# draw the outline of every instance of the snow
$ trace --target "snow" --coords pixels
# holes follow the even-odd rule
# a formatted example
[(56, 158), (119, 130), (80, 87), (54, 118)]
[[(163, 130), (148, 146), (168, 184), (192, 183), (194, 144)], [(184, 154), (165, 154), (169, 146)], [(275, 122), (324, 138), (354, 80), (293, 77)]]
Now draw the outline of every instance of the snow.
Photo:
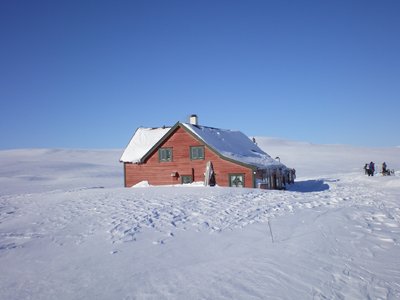
[(321, 145), (298, 141), (291, 141), (274, 138), (256, 137), (257, 143), (262, 149), (266, 149), (272, 157), (278, 156), (286, 165), (295, 168), (297, 176), (306, 177), (313, 177), (317, 175), (328, 175), (340, 173), (359, 172), (363, 169), (365, 163), (372, 161), (376, 163), (376, 168), (381, 172), (381, 165), (384, 161), (388, 164), (388, 169), (400, 170), (400, 148), (394, 147), (359, 147), (347, 145)]
[[(284, 165), (273, 159), (253, 142), (245, 135), (239, 131), (234, 131), (195, 125), (184, 123), (179, 123), (184, 127), (219, 153), (229, 159), (263, 168), (268, 167), (284, 167)], [(161, 128), (138, 128), (122, 155), (119, 161), (138, 163), (158, 141), (164, 137), (172, 127), (165, 127)]]
[(265, 152), (261, 149), (245, 135), (242, 132), (196, 125), (185, 123), (181, 123), (207, 144), (224, 156), (231, 159), (247, 164), (250, 164), (262, 168), (274, 166), (275, 167), (284, 167), (284, 165), (273, 159)]
[(132, 188), (148, 187), (150, 186), (149, 182), (147, 181), (142, 181), (138, 183), (137, 184), (132, 186)]
[(139, 127), (136, 131), (128, 145), (121, 156), (120, 161), (125, 162), (129, 162), (136, 163), (140, 162), (141, 158), (169, 131), (172, 127), (152, 128), (147, 128)]
[(0, 151), (0, 299), (400, 299), (400, 176), (364, 176), (362, 166), (372, 159), (378, 166), (385, 160), (390, 169), (400, 170), (400, 148), (363, 148), (344, 145), (321, 145), (259, 137), (256, 142), (260, 148), (295, 168), (298, 176), (295, 184), (286, 191), (214, 187), (204, 187), (196, 184), (164, 187), (149, 186), (144, 182), (133, 188), (122, 188), (123, 181), (122, 166), (118, 161), (120, 150), (72, 150), (32, 149)]
[(0, 195), (41, 192), (53, 190), (58, 190), (75, 189), (93, 187), (113, 187), (120, 186), (123, 174), (123, 170), (118, 161), (121, 154), (121, 150), (96, 150), (60, 149), (20, 149), (16, 150), (6, 150), (0, 151)]

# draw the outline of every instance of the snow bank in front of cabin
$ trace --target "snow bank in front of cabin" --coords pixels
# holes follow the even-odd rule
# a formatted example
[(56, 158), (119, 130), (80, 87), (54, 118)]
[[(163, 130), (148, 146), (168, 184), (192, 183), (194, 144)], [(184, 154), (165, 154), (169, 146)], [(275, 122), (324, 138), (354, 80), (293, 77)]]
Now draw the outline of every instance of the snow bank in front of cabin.
[(400, 195), (400, 177), (366, 177), (361, 174), (349, 174), (344, 176), (314, 179), (296, 183), (290, 191), (267, 191), (255, 189), (197, 187), (193, 188), (157, 187), (134, 189), (87, 189), (7, 196), (0, 197), (0, 299), (200, 299), (400, 299), (400, 253), (399, 249), (400, 231), (400, 208), (397, 200)]
[(121, 162), (129, 162), (136, 163), (140, 162), (141, 158), (172, 128), (170, 127), (164, 127), (162, 128), (138, 128), (123, 153), (120, 159)]
[(262, 150), (245, 135), (241, 132), (208, 127), (183, 123), (183, 125), (207, 144), (229, 159), (256, 166), (260, 168), (271, 167), (285, 167), (284, 165), (274, 159)]
[(151, 186), (147, 180), (143, 181), (142, 181), (132, 186), (131, 188), (138, 188), (145, 187), (149, 187)]
[[(204, 186), (204, 182), (200, 181), (195, 181), (195, 182), (183, 184), (165, 185), (162, 186), (165, 187), (201, 187), (199, 186), (203, 187)], [(142, 181), (132, 186), (131, 188), (136, 188), (149, 187), (153, 187), (153, 185), (150, 185), (148, 181), (146, 180), (144, 181)], [(217, 184), (216, 186), (218, 186)]]

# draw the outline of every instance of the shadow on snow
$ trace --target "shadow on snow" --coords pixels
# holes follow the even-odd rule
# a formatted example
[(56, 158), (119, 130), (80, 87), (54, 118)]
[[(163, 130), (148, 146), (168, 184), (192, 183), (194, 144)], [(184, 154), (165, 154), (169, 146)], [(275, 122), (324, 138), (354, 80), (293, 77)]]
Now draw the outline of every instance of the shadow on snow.
[(307, 193), (310, 192), (319, 192), (324, 191), (329, 189), (329, 185), (322, 180), (308, 180), (304, 181), (299, 181), (294, 183), (296, 184), (288, 186), (287, 189), (288, 191), (299, 192)]

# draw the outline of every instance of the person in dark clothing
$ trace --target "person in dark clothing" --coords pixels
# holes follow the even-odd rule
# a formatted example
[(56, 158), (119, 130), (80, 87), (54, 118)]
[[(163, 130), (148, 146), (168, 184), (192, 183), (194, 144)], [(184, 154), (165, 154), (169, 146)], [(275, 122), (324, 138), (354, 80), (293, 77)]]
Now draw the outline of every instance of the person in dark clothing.
[(385, 162), (383, 162), (382, 167), (382, 173), (383, 175), (387, 175), (387, 166)]
[(368, 163), (366, 163), (364, 167), (365, 173), (365, 175), (368, 175), (369, 171), (367, 170), (369, 170), (368, 165)]
[(375, 167), (373, 162), (371, 161), (369, 165), (369, 174), (367, 175), (371, 176), (374, 176)]

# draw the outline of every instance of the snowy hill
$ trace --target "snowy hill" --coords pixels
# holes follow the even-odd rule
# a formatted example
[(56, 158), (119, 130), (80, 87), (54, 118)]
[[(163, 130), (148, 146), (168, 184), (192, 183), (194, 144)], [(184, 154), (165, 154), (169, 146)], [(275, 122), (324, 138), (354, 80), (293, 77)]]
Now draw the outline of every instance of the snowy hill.
[(123, 181), (123, 171), (119, 161), (121, 150), (90, 150), (58, 149), (19, 149), (17, 150), (6, 150), (0, 151), (0, 195), (8, 194), (23, 193), (40, 192), (56, 190), (62, 190), (100, 186), (105, 187), (114, 187), (121, 186)]
[(313, 144), (305, 142), (291, 141), (273, 138), (257, 137), (257, 142), (260, 147), (266, 151), (273, 157), (278, 156), (285, 164), (298, 170), (297, 175), (301, 177), (306, 177), (321, 176), (331, 174), (355, 172), (362, 172), (363, 166), (371, 161), (375, 162), (378, 169), (385, 160), (390, 169), (400, 170), (400, 152), (398, 147), (384, 147), (378, 148), (358, 147), (346, 145), (323, 145)]
[(118, 162), (122, 150), (55, 150), (45, 149), (0, 151), (0, 299), (400, 299), (400, 176), (364, 176), (362, 168), (366, 162), (375, 161), (378, 167), (385, 160), (391, 169), (400, 170), (400, 148), (362, 148), (343, 145), (321, 145), (259, 137), (257, 142), (261, 149), (297, 170), (298, 179), (290, 191), (271, 191), (248, 189), (189, 186), (122, 188), (122, 167)]

